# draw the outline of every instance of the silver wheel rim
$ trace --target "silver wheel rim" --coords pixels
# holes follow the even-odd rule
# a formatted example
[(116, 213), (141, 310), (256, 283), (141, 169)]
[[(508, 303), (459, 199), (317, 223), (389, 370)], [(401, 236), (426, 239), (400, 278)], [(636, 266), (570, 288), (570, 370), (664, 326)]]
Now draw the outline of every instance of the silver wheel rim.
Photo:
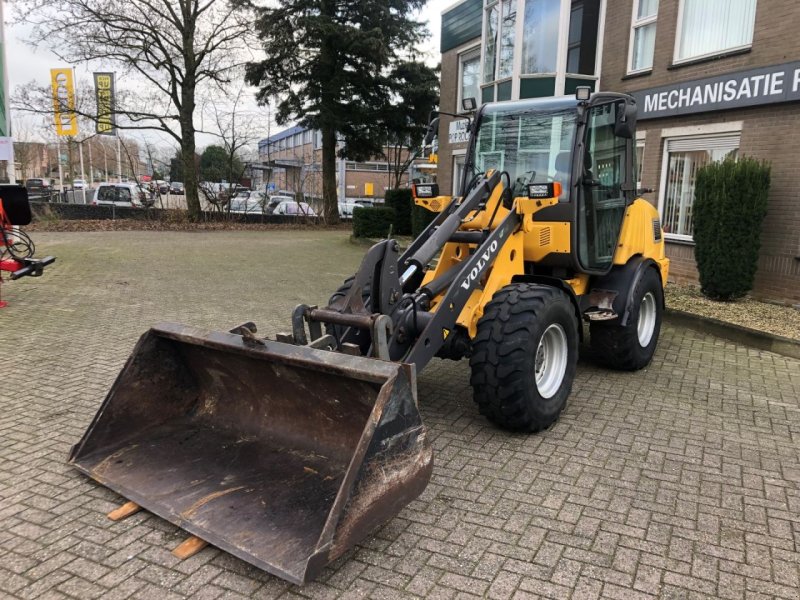
[(550, 398), (555, 395), (561, 386), (565, 376), (568, 357), (568, 347), (566, 334), (562, 326), (554, 323), (547, 328), (540, 339), (535, 356), (535, 379), (538, 392), (544, 398)]
[(657, 309), (656, 308), (656, 301), (654, 295), (649, 291), (643, 298), (640, 307), (637, 328), (638, 339), (640, 346), (647, 347), (651, 341), (655, 330)]

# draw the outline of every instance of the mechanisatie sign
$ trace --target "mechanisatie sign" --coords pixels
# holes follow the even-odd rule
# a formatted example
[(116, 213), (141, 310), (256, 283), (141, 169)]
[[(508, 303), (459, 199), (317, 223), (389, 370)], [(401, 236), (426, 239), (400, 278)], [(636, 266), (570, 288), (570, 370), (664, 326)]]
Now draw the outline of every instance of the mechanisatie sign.
[(800, 61), (780, 65), (764, 67), (643, 90), (631, 93), (638, 103), (638, 120), (690, 114), (793, 101), (800, 101)]

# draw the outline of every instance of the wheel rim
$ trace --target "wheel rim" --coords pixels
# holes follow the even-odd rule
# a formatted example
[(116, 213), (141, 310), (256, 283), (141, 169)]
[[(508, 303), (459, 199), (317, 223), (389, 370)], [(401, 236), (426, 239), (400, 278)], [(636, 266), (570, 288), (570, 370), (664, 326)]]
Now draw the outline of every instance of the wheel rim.
[(559, 324), (554, 323), (547, 328), (540, 339), (535, 356), (535, 380), (539, 394), (544, 398), (550, 398), (555, 395), (561, 386), (565, 376), (568, 357), (568, 348), (567, 337), (563, 327)]
[(655, 330), (657, 310), (655, 296), (649, 291), (643, 298), (640, 307), (637, 328), (638, 339), (641, 346), (646, 348), (650, 343)]

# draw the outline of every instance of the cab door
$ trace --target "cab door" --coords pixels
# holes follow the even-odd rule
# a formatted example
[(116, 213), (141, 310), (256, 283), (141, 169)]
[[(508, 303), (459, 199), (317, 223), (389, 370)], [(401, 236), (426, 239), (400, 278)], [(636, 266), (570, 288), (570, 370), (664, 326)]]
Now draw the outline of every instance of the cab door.
[(617, 100), (602, 103), (588, 107), (584, 140), (583, 171), (578, 188), (577, 225), (577, 257), (582, 270), (591, 273), (605, 273), (611, 268), (627, 205), (633, 201), (632, 170), (633, 161), (632, 156), (631, 128), (619, 127), (626, 117), (626, 102)]

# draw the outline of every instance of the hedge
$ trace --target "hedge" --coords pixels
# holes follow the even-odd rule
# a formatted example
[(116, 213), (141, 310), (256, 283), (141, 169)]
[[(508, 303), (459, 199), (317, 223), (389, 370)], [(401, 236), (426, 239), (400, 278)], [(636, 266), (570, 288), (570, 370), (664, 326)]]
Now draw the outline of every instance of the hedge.
[(396, 217), (394, 209), (389, 207), (358, 207), (353, 209), (353, 233), (354, 237), (376, 238), (385, 238), (394, 233), (393, 226)]
[(697, 174), (693, 207), (695, 253), (702, 293), (710, 298), (720, 300), (733, 300), (742, 296), (752, 289), (757, 266), (762, 222), (767, 213), (768, 193), (770, 185), (770, 168), (768, 163), (745, 157), (738, 160), (731, 159), (709, 164), (699, 169)]
[(412, 208), (411, 218), (412, 222), (412, 235), (415, 239), (438, 214), (415, 204)]
[(412, 213), (413, 201), (412, 190), (407, 189), (386, 189), (384, 197), (385, 205), (394, 209), (395, 211), (394, 229), (393, 233), (396, 235), (412, 235)]

